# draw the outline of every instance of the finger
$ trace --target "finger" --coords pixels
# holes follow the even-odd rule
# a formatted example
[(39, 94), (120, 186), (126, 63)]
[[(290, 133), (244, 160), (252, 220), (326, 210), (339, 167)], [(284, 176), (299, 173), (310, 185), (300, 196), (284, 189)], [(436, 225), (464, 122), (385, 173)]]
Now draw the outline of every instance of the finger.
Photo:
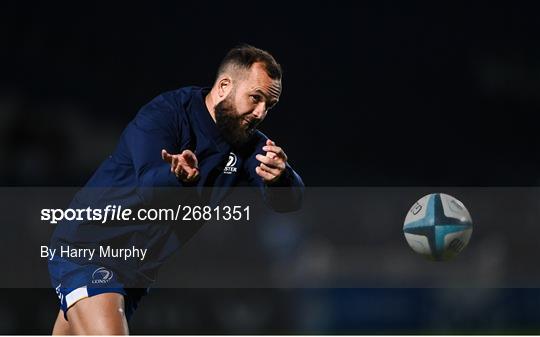
[(272, 158), (273, 159), (278, 157), (276, 153), (272, 152), (266, 152), (266, 157)]
[(162, 149), (161, 154), (162, 159), (167, 162), (170, 163), (171, 163), (173, 156), (168, 153), (165, 149)]
[(275, 151), (267, 150), (267, 151), (266, 155), (272, 158), (279, 158), (285, 161), (287, 161), (288, 157), (286, 155), (283, 151), (284, 150), (279, 151)]
[(180, 154), (183, 156), (187, 156), (195, 158), (197, 157), (195, 155), (191, 150), (187, 149), (185, 150)]
[(272, 174), (276, 177), (281, 175), (282, 171), (282, 170), (277, 168), (273, 168), (268, 166), (263, 163), (262, 163), (258, 166), (260, 167), (265, 171)]
[[(263, 148), (264, 151), (270, 151), (266, 149), (265, 148), (273, 146), (275, 146), (275, 142), (269, 139), (267, 139), (266, 144)], [(267, 153), (267, 156), (273, 157), (276, 155), (274, 154), (276, 153), (272, 154)]]
[(184, 160), (183, 157), (180, 157), (180, 162), (184, 171), (185, 171), (188, 176), (193, 175), (198, 171), (198, 168), (191, 165)]
[(194, 169), (192, 172), (191, 176), (190, 177), (191, 180), (196, 180), (199, 176), (199, 171), (198, 169)]
[(286, 156), (282, 148), (278, 146), (272, 145), (267, 145), (262, 148), (264, 150), (262, 151), (272, 152), (279, 156), (279, 157), (286, 158)]
[(198, 162), (196, 156), (189, 150), (184, 150), (181, 155), (181, 157), (188, 166), (193, 167), (198, 167)]
[(171, 165), (171, 172), (174, 172), (178, 166), (182, 166), (179, 163), (179, 159), (177, 155), (173, 155), (175, 156), (172, 156)]
[(193, 181), (197, 179), (199, 175), (199, 173), (198, 169), (194, 168), (196, 169), (192, 169), (192, 171), (187, 175), (186, 180), (187, 181)]
[(192, 167), (198, 167), (198, 162), (197, 158), (193, 152), (189, 150), (184, 150), (181, 155), (183, 155), (182, 156), (186, 162), (186, 163)]
[(257, 154), (256, 157), (256, 159), (270, 167), (279, 169), (283, 169), (285, 168), (285, 164), (283, 160), (280, 159), (270, 158), (266, 156), (260, 155), (262, 154)]
[(179, 165), (174, 168), (174, 172), (177, 177), (180, 177), (184, 172), (183, 167), (180, 165)]
[(275, 176), (265, 171), (258, 166), (257, 165), (256, 169), (255, 169), (257, 174), (266, 181), (268, 182), (274, 180)]
[(184, 167), (184, 169), (186, 172), (186, 179), (188, 180), (192, 179), (195, 174), (197, 169), (190, 167)]
[(180, 155), (175, 155), (176, 160), (176, 165), (178, 165), (182, 166), (184, 170), (189, 169), (187, 168), (191, 169), (193, 167), (185, 160), (184, 156)]

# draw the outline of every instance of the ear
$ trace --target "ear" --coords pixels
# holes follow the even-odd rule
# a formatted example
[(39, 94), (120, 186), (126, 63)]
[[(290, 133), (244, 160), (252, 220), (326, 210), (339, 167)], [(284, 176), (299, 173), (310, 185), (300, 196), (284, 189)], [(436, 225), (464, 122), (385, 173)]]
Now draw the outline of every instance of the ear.
[(217, 92), (220, 99), (223, 99), (228, 96), (232, 89), (232, 81), (231, 77), (227, 76), (224, 76), (218, 81), (217, 86)]

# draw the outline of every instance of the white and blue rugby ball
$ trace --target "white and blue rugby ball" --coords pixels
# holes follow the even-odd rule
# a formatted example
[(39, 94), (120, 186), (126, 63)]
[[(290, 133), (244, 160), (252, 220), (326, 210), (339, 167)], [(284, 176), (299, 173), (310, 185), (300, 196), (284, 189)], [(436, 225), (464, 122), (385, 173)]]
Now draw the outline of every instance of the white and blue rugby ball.
[(411, 248), (416, 252), (432, 260), (440, 261), (452, 259), (462, 251), (467, 245), (470, 239), (472, 232), (472, 220), (468, 211), (462, 202), (449, 195), (441, 193), (433, 193), (425, 196), (418, 200), (410, 209), (405, 219), (403, 229), (406, 240)]

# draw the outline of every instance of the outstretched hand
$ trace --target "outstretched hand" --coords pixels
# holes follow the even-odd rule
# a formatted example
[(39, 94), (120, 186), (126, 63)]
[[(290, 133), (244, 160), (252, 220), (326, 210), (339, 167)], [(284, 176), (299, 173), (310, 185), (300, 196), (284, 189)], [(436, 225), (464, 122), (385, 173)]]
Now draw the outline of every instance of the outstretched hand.
[(263, 180), (267, 184), (273, 183), (279, 179), (285, 170), (287, 161), (287, 157), (285, 153), (282, 148), (278, 146), (272, 141), (268, 139), (265, 146), (261, 149), (266, 152), (266, 155), (257, 154), (255, 158), (262, 163), (256, 167), (256, 172)]
[(199, 178), (198, 160), (193, 152), (189, 150), (185, 150), (180, 154), (169, 154), (164, 148), (161, 153), (162, 159), (171, 165), (171, 172), (174, 172), (176, 176), (184, 182), (192, 182)]

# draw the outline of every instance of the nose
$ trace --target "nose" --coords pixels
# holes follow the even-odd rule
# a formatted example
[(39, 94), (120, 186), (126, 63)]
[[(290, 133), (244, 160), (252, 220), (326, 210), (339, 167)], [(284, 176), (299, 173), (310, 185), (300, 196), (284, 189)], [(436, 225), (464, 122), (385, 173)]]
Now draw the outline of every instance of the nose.
[(267, 113), (266, 103), (262, 102), (257, 105), (252, 114), (258, 119), (260, 120), (264, 119)]

